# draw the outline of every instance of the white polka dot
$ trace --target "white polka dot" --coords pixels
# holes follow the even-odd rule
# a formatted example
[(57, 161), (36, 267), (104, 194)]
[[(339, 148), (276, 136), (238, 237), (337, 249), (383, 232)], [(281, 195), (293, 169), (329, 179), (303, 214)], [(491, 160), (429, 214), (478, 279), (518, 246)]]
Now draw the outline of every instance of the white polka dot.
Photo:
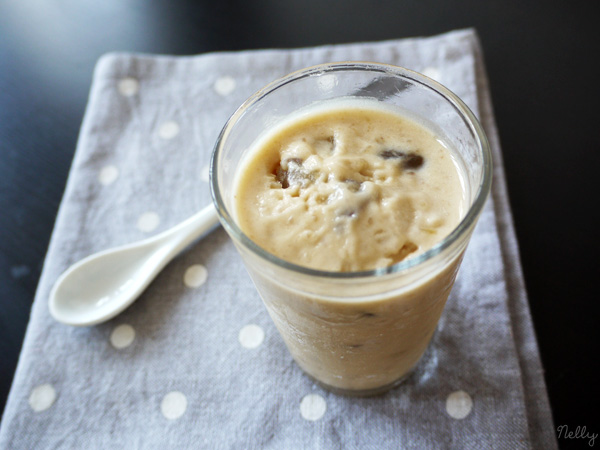
[(441, 80), (441, 74), (439, 70), (437, 68), (433, 67), (426, 67), (422, 72), (424, 75), (437, 81)]
[(168, 419), (173, 420), (178, 418), (182, 416), (185, 412), (187, 408), (187, 400), (184, 394), (178, 391), (173, 391), (164, 396), (161, 405), (161, 411), (164, 417)]
[(207, 278), (207, 271), (206, 267), (200, 264), (189, 266), (185, 272), (183, 280), (186, 286), (192, 288), (196, 288), (202, 285), (206, 282)]
[(240, 330), (238, 338), (242, 346), (249, 349), (252, 349), (260, 346), (264, 339), (264, 331), (259, 325), (250, 324), (245, 326)]
[(139, 89), (139, 82), (134, 78), (128, 77), (120, 80), (118, 84), (118, 90), (122, 95), (127, 97), (135, 95)]
[(300, 404), (300, 411), (303, 418), (310, 421), (314, 421), (318, 420), (323, 417), (326, 411), (327, 406), (324, 398), (319, 395), (315, 394), (310, 394), (305, 396), (302, 400)]
[(48, 384), (44, 384), (38, 386), (33, 389), (29, 397), (29, 404), (34, 411), (39, 412), (43, 411), (47, 409), (53, 404), (56, 399), (56, 393), (52, 385)]
[(207, 165), (203, 167), (201, 171), (201, 179), (206, 182), (210, 181), (209, 180), (210, 174), (210, 170), (208, 165)]
[(229, 76), (225, 76), (217, 79), (213, 87), (218, 94), (222, 96), (226, 96), (232, 92), (236, 86), (236, 80)]
[(472, 409), (473, 403), (471, 398), (469, 394), (463, 391), (456, 391), (449, 395), (446, 401), (446, 410), (449, 415), (453, 418), (458, 419), (463, 419), (468, 416)]
[(168, 121), (164, 123), (159, 127), (159, 136), (163, 139), (171, 139), (178, 135), (180, 130), (178, 123), (172, 121)]
[(100, 171), (98, 175), (98, 179), (100, 183), (104, 185), (108, 185), (114, 182), (118, 177), (119, 173), (118, 169), (114, 166), (104, 166)]
[(127, 324), (123, 324), (116, 327), (112, 332), (110, 338), (110, 342), (115, 348), (120, 349), (127, 347), (134, 341), (135, 337), (135, 331), (133, 327)]
[(146, 212), (140, 216), (137, 222), (137, 228), (144, 232), (150, 232), (157, 228), (160, 222), (160, 218), (157, 213), (153, 212)]

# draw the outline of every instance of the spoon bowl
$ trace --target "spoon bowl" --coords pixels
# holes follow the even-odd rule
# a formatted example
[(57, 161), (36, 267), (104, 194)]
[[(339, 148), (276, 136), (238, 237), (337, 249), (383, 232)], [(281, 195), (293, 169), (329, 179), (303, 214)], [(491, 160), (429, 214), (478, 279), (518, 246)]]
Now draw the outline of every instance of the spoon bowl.
[(103, 251), (87, 257), (72, 266), (60, 276), (54, 285), (49, 297), (49, 307), (51, 315), (58, 321), (68, 325), (81, 326), (95, 325), (115, 317), (133, 303), (163, 268), (188, 245), (217, 226), (218, 218), (215, 207), (211, 204), (185, 221), (153, 237), (127, 245)]

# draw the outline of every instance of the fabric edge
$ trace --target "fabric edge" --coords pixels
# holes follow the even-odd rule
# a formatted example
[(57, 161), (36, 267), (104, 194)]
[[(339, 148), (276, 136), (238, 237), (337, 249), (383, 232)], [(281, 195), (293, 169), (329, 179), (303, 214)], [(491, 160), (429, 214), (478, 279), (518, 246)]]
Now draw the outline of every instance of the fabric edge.
[[(483, 51), (478, 35), (473, 33), (473, 47), (476, 57), (477, 83), (482, 87), (478, 91), (480, 109), (485, 120), (484, 128), (491, 131), (488, 136), (494, 149), (494, 160), (503, 176), (495, 178), (492, 189), (497, 226), (500, 237), (503, 262), (507, 279), (509, 300), (508, 309), (511, 319), (512, 328), (516, 341), (523, 341), (523, 336), (527, 335), (533, 342), (535, 351), (528, 355), (522, 345), (515, 345), (522, 376), (523, 388), (525, 397), (529, 434), (533, 448), (557, 448), (552, 416), (537, 339), (533, 325), (523, 274), (520, 257), (508, 195), (503, 161), (491, 98), (488, 78), (485, 67)], [(533, 379), (538, 374), (540, 379), (539, 386), (535, 386)]]
[(467, 37), (476, 35), (476, 30), (472, 27), (465, 28), (455, 29), (429, 36), (423, 35), (402, 37), (378, 41), (332, 43), (315, 46), (281, 48), (273, 47), (269, 47), (246, 50), (231, 50), (208, 52), (195, 54), (179, 55), (155, 54), (139, 52), (130, 52), (120, 51), (108, 52), (100, 56), (96, 64), (95, 73), (100, 72), (107, 72), (109, 68), (114, 66), (116, 62), (126, 60), (132, 58), (138, 61), (192, 61), (198, 58), (228, 55), (235, 58), (240, 52), (249, 55), (268, 52), (285, 53), (292, 51), (311, 51), (330, 48), (348, 46), (359, 47), (364, 46), (392, 44), (399, 41), (408, 42), (412, 41), (443, 40), (447, 39), (452, 36), (462, 36)]
[(64, 190), (55, 219), (50, 239), (42, 267), (42, 271), (37, 284), (29, 315), (29, 320), (27, 324), (26, 329), (17, 364), (9, 392), (0, 423), (0, 448), (4, 442), (6, 431), (10, 425), (6, 423), (7, 414), (12, 408), (14, 403), (16, 402), (14, 385), (20, 374), (23, 369), (23, 357), (26, 348), (30, 345), (32, 324), (37, 318), (41, 312), (41, 308), (48, 307), (47, 302), (40, 298), (41, 294), (39, 286), (46, 282), (45, 280), (48, 276), (46, 265), (50, 255), (55, 251), (56, 243), (56, 230), (60, 225), (61, 221), (65, 220), (64, 215), (65, 204), (64, 200), (70, 196), (70, 192), (74, 189), (74, 178), (72, 175), (75, 170), (80, 152), (79, 149), (83, 147), (90, 114), (93, 108), (91, 106), (95, 99), (95, 93), (94, 86), (98, 86), (95, 82), (105, 65), (111, 64), (111, 58), (100, 57), (95, 66), (91, 83), (91, 87), (75, 149)]

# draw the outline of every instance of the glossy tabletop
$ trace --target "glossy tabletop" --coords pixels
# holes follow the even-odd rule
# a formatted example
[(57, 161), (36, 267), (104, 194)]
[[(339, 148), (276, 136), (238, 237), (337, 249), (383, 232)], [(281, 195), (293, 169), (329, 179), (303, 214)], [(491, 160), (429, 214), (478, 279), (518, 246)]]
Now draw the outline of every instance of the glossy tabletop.
[[(595, 2), (525, 1), (360, 1), (272, 0), (234, 1), (79, 2), (72, 0), (1, 0), (0, 5), (0, 406), (3, 410), (13, 376), (44, 258), (76, 144), (96, 60), (108, 51), (131, 51), (158, 54), (186, 55), (225, 50), (302, 47), (325, 44), (381, 40), (436, 34), (458, 28), (475, 27), (481, 37), (504, 158), (509, 193), (531, 309), (545, 372), (555, 425), (586, 426), (588, 430), (599, 434), (597, 364), (599, 336), (596, 313), (598, 268), (598, 175), (600, 143), (597, 78), (598, 30)], [(559, 439), (560, 448), (582, 448), (583, 441)]]

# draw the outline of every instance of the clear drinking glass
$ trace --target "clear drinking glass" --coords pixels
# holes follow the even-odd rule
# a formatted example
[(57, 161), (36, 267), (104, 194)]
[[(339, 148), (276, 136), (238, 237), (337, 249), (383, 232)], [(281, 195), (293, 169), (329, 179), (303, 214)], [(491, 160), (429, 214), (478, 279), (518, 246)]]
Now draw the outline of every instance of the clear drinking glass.
[[(236, 246), (272, 319), (296, 362), (311, 377), (334, 392), (356, 395), (371, 395), (390, 389), (402, 381), (419, 362), (434, 332), (457, 273), (462, 257), (490, 190), (492, 171), (489, 146), (481, 126), (473, 114), (458, 97), (435, 81), (405, 68), (373, 63), (347, 62), (319, 65), (295, 72), (266, 86), (248, 99), (230, 118), (218, 138), (211, 164), (211, 191), (221, 222)], [(245, 235), (235, 221), (232, 191), (240, 162), (260, 135), (294, 112), (313, 103), (342, 97), (369, 97), (404, 110), (424, 121), (450, 144), (463, 171), (464, 187), (468, 210), (460, 223), (449, 236), (424, 253), (388, 267), (360, 272), (331, 272), (316, 270), (289, 263), (262, 249)]]

